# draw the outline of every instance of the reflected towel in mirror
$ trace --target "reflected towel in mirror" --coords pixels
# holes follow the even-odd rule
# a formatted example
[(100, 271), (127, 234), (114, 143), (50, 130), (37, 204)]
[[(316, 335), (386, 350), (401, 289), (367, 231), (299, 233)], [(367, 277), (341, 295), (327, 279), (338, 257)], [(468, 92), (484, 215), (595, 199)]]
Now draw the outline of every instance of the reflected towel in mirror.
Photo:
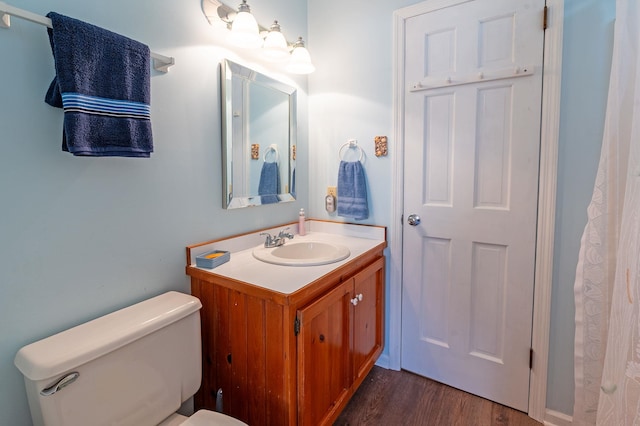
[(262, 167), (258, 191), (261, 198), (261, 203), (266, 204), (277, 203), (279, 200), (278, 194), (280, 193), (280, 177), (278, 163), (276, 162), (267, 162), (265, 161)]

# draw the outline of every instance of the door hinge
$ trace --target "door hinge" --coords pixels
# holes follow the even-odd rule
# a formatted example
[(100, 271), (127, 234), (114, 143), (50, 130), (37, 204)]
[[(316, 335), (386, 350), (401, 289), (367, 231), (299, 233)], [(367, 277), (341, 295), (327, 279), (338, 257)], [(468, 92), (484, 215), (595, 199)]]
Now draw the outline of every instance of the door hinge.
[(545, 5), (544, 7), (543, 14), (543, 30), (546, 30), (548, 27), (548, 6)]
[(533, 348), (530, 348), (529, 365), (529, 369), (532, 369), (533, 363), (533, 359), (534, 353)]
[(294, 321), (294, 335), (297, 336), (300, 332), (300, 321), (298, 317), (296, 317)]

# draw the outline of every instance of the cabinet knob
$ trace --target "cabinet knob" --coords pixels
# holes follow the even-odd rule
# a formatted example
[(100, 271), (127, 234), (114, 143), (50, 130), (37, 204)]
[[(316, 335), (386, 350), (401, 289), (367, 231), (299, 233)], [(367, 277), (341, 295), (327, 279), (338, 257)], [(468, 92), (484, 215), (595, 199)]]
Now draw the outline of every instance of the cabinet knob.
[(321, 342), (324, 342), (325, 338), (326, 337), (322, 334), (320, 334), (319, 339)]
[(352, 299), (351, 300), (351, 304), (352, 302), (353, 306), (357, 306), (357, 305), (359, 301), (357, 296)]

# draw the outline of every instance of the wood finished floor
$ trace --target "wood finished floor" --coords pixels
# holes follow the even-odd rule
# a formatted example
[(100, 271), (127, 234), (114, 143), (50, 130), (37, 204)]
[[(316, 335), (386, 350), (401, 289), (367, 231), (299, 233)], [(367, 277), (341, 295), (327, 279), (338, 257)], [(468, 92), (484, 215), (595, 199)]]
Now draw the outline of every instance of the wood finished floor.
[(395, 371), (374, 367), (333, 426), (362, 425), (376, 425), (393, 426), (397, 425), (444, 426), (538, 426), (542, 424), (530, 418), (526, 414), (411, 373), (404, 371)]

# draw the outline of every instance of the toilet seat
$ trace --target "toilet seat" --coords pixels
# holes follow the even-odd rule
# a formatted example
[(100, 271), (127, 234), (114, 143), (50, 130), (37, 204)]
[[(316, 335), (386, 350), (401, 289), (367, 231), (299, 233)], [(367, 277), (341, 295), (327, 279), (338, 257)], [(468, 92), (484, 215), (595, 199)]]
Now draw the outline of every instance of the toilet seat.
[(246, 423), (229, 416), (217, 412), (206, 410), (199, 410), (182, 423), (181, 426), (247, 426)]

